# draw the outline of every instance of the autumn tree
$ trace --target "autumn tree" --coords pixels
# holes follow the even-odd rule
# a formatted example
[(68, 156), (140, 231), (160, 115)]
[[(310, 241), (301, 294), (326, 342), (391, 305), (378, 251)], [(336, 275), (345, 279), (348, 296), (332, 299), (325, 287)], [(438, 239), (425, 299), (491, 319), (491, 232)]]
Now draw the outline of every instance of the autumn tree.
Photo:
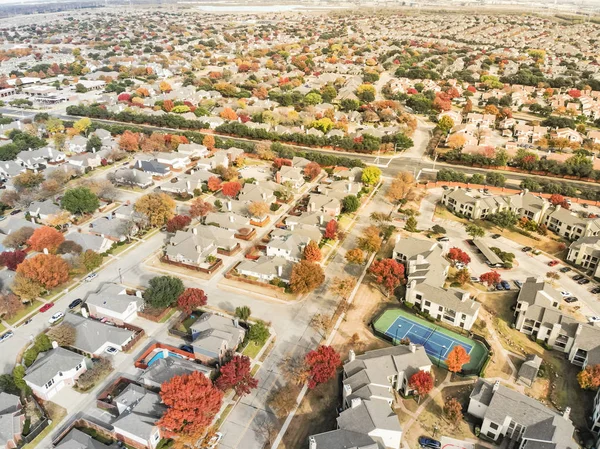
[(462, 419), (463, 415), (462, 410), (462, 406), (459, 401), (454, 396), (445, 401), (443, 412), (444, 410), (444, 415), (448, 418), (451, 423), (456, 424)]
[(123, 150), (131, 152), (139, 150), (140, 146), (140, 134), (132, 132), (128, 130), (124, 130), (126, 131), (119, 137), (119, 147)]
[(177, 306), (184, 314), (188, 315), (198, 308), (207, 305), (207, 296), (202, 289), (194, 288), (187, 288), (177, 299)]
[(65, 239), (62, 233), (53, 228), (46, 226), (37, 228), (27, 242), (30, 247), (35, 251), (41, 252), (45, 249), (52, 253), (56, 252), (59, 246), (63, 243)]
[(10, 293), (6, 294), (0, 295), (0, 314), (6, 319), (10, 319), (17, 315), (24, 307), (22, 300), (15, 294)]
[(191, 217), (186, 215), (175, 215), (174, 217), (168, 220), (166, 224), (166, 228), (167, 232), (173, 233), (177, 231), (182, 230), (186, 227), (191, 223)]
[(382, 259), (373, 261), (369, 269), (369, 273), (373, 274), (378, 284), (385, 288), (387, 297), (394, 293), (395, 289), (404, 282), (404, 265), (398, 262), (394, 259)]
[(560, 205), (561, 207), (566, 209), (570, 209), (570, 205), (565, 197), (559, 194), (552, 194), (549, 200), (554, 206)]
[(74, 345), (77, 336), (77, 332), (75, 328), (70, 324), (62, 322), (60, 325), (52, 327), (49, 330), (46, 334), (51, 341), (55, 341), (60, 346), (70, 346)]
[(333, 240), (336, 240), (338, 236), (338, 225), (337, 220), (333, 219), (329, 221), (328, 222), (325, 229), (324, 236), (325, 238)]
[(61, 257), (51, 254), (39, 254), (22, 262), (17, 268), (17, 273), (38, 283), (47, 289), (53, 288), (67, 281), (69, 277), (69, 268), (67, 263)]
[(341, 364), (341, 359), (339, 354), (330, 346), (321, 345), (315, 350), (310, 351), (305, 358), (305, 363), (308, 369), (309, 373), (308, 385), (311, 390), (318, 385), (326, 382), (334, 377), (337, 369)]
[(0, 266), (6, 266), (10, 271), (15, 271), (18, 265), (24, 261), (27, 255), (26, 251), (18, 250), (13, 251), (5, 251), (0, 254)]
[(454, 121), (447, 115), (443, 115), (438, 122), (437, 127), (444, 133), (446, 133), (451, 130), (454, 126)]
[(369, 166), (364, 168), (361, 177), (361, 181), (366, 185), (370, 186), (378, 184), (381, 178), (381, 170), (377, 167), (373, 166)]
[(582, 389), (597, 390), (600, 385), (600, 363), (595, 365), (587, 365), (586, 368), (578, 373), (577, 378), (579, 384)]
[(74, 214), (89, 214), (95, 212), (98, 208), (100, 204), (97, 195), (92, 192), (88, 187), (79, 187), (78, 188), (70, 189), (66, 191), (61, 200), (61, 207), (66, 210)]
[(253, 217), (260, 218), (266, 217), (269, 211), (269, 206), (266, 202), (262, 201), (254, 201), (247, 206), (248, 211)]
[(414, 390), (419, 397), (420, 402), (421, 397), (427, 395), (433, 388), (433, 377), (430, 372), (421, 370), (419, 370), (410, 377), (408, 386), (412, 390)]
[(300, 389), (291, 383), (284, 384), (284, 386), (273, 391), (269, 397), (268, 404), (279, 418), (285, 418), (294, 409), (297, 404), (297, 399)]
[(216, 211), (212, 204), (205, 201), (201, 198), (196, 198), (192, 203), (188, 212), (190, 217), (202, 220), (210, 213)]
[(214, 136), (210, 134), (208, 134), (204, 136), (203, 140), (203, 144), (208, 150), (213, 151), (215, 148), (215, 144), (216, 144)]
[(159, 83), (159, 88), (162, 93), (167, 93), (171, 91), (172, 89), (171, 85), (166, 81), (165, 82), (164, 80)]
[(44, 180), (44, 175), (41, 173), (37, 173), (30, 171), (25, 171), (12, 178), (12, 183), (15, 188), (19, 191), (26, 189), (32, 189), (38, 187)]
[(335, 294), (341, 296), (344, 300), (348, 299), (351, 293), (356, 285), (356, 279), (353, 277), (349, 277), (341, 278), (335, 277), (332, 282), (331, 291)]
[(17, 273), (10, 288), (14, 294), (19, 296), (23, 300), (27, 302), (35, 299), (41, 295), (45, 290), (43, 286), (38, 282), (18, 273)]
[(319, 262), (322, 258), (322, 254), (320, 249), (317, 243), (311, 240), (305, 247), (303, 252), (304, 260), (311, 262)]
[(480, 282), (484, 283), (489, 286), (498, 284), (501, 280), (501, 275), (496, 271), (492, 270), (492, 271), (484, 273), (480, 276)]
[(464, 251), (459, 248), (455, 247), (452, 247), (448, 252), (448, 259), (455, 263), (469, 264), (471, 260), (468, 254)]
[(461, 286), (469, 282), (470, 280), (470, 273), (468, 269), (467, 268), (463, 268), (463, 269), (457, 271), (455, 277), (455, 281), (461, 285)]
[(161, 226), (174, 216), (176, 205), (174, 200), (168, 195), (164, 193), (149, 193), (138, 199), (134, 205), (135, 211), (144, 215), (148, 218), (150, 226)]
[(242, 187), (240, 183), (236, 181), (232, 181), (230, 182), (226, 182), (221, 185), (222, 193), (226, 196), (230, 198), (236, 198), (240, 191), (241, 191)]
[(476, 238), (480, 238), (484, 236), (485, 234), (485, 230), (481, 227), (474, 224), (467, 224), (465, 229), (466, 233), (472, 237), (473, 239)]
[(358, 248), (368, 253), (376, 253), (381, 248), (382, 240), (380, 236), (380, 230), (375, 226), (370, 226), (364, 230), (362, 234), (358, 239)]
[(359, 265), (364, 263), (364, 255), (363, 251), (359, 248), (355, 248), (351, 250), (349, 250), (346, 254), (345, 258), (349, 264), (357, 264)]
[(248, 394), (258, 386), (258, 380), (253, 377), (251, 373), (251, 366), (250, 359), (246, 356), (235, 355), (231, 360), (221, 367), (219, 376), (216, 381), (216, 386), (224, 391), (233, 388), (237, 396), (243, 396)]
[(446, 142), (446, 146), (454, 150), (462, 148), (466, 143), (466, 138), (461, 134), (453, 134), (448, 137), (448, 138)]
[(174, 434), (199, 434), (205, 431), (211, 424), (215, 416), (220, 409), (224, 393), (216, 387), (204, 374), (198, 371), (193, 371), (192, 373), (174, 377), (162, 384), (160, 393), (161, 399), (168, 409), (157, 423), (158, 426)]
[(228, 107), (226, 107), (220, 112), (219, 116), (225, 120), (227, 120), (232, 121), (237, 120), (238, 116), (234, 110)]
[(305, 166), (303, 171), (304, 175), (305, 176), (312, 180), (316, 178), (321, 172), (321, 167), (318, 163), (314, 162), (310, 162)]
[(463, 346), (455, 345), (448, 355), (445, 362), (450, 372), (457, 373), (461, 371), (463, 366), (470, 362), (470, 357)]
[(406, 172), (399, 172), (392, 181), (386, 193), (387, 199), (394, 203), (410, 201), (416, 197), (416, 183), (412, 173)]
[(300, 293), (298, 294), (308, 293), (312, 291), (323, 284), (325, 277), (322, 266), (306, 260), (302, 260), (295, 264), (292, 270), (290, 281), (290, 288), (293, 293)]
[(207, 186), (209, 190), (209, 191), (214, 192), (218, 191), (221, 187), (221, 180), (216, 176), (212, 176), (208, 179), (207, 184)]
[(87, 249), (86, 251), (79, 255), (79, 262), (85, 271), (85, 272), (89, 272), (94, 270), (100, 267), (102, 263), (103, 259), (103, 255), (96, 252), (91, 249)]
[(86, 135), (92, 123), (90, 118), (86, 117), (83, 118), (73, 123), (73, 127), (75, 131), (79, 134), (83, 134)]

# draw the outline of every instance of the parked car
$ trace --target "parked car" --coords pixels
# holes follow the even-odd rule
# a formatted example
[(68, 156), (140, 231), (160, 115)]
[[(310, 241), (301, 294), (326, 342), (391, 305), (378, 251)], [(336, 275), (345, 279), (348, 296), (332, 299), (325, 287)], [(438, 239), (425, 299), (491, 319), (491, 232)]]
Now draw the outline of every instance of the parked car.
[(582, 285), (586, 285), (586, 284), (590, 283), (590, 280), (585, 278), (580, 280), (579, 279), (578, 284)]
[(569, 303), (573, 303), (578, 301), (578, 298), (572, 296), (570, 297), (565, 298), (565, 302)]
[(595, 323), (600, 322), (600, 316), (590, 316), (592, 317), (588, 317), (588, 322), (591, 323)]
[(511, 287), (508, 281), (504, 280), (503, 279), (500, 283), (504, 289), (505, 290), (510, 290), (511, 288)]
[(206, 449), (213, 449), (218, 445), (224, 435), (220, 432), (216, 432), (215, 435), (210, 438), (206, 445)]
[(76, 299), (69, 304), (68, 308), (72, 310), (73, 309), (75, 308), (83, 302), (81, 298), (77, 298), (79, 299)]
[(7, 217), (3, 215), (1, 216), (0, 217), (0, 221), (4, 221)]
[(420, 436), (418, 440), (420, 447), (430, 449), (440, 449), (442, 444), (438, 441), (434, 439), (428, 437)]
[(32, 322), (32, 318), (27, 319), (25, 322), (24, 321), (22, 325), (26, 325)]
[(470, 279), (472, 283), (478, 283), (480, 282), (479, 278), (475, 276), (471, 276)]
[(61, 320), (63, 317), (64, 319), (64, 313), (62, 312), (57, 312), (49, 318), (48, 322), (51, 324), (54, 324)]
[(447, 237), (441, 237), (437, 238), (437, 241), (440, 242), (448, 242), (449, 240), (449, 238)]
[(501, 237), (501, 235), (499, 234), (495, 234), (491, 235), (492, 240), (493, 239), (497, 239)]
[(571, 292), (567, 291), (561, 291), (560, 293), (563, 297), (567, 297), (572, 296)]
[(15, 209), (11, 211), (10, 214), (11, 215), (15, 215), (23, 211), (19, 209)]
[(562, 267), (559, 271), (562, 273), (566, 273), (572, 270), (571, 269), (570, 267)]
[(524, 252), (528, 252), (532, 250), (532, 247), (526, 246), (522, 248), (523, 253)]
[(496, 283), (495, 289), (498, 291), (504, 290), (504, 287), (502, 283), (498, 283), (497, 285)]
[(519, 289), (522, 288), (523, 283), (521, 281), (517, 280), (515, 280), (514, 283)]
[(180, 349), (187, 352), (193, 353), (194, 351), (193, 347), (190, 345), (180, 345)]
[(556, 266), (559, 262), (558, 260), (553, 260), (549, 262), (548, 261), (548, 266), (552, 267)]
[(442, 188), (443, 190), (447, 190), (450, 188), (446, 185), (443, 185)]
[(39, 310), (40, 312), (44, 312), (48, 310), (54, 306), (54, 303), (50, 302), (51, 303), (44, 304)]
[(2, 342), (14, 336), (14, 333), (11, 331), (9, 331), (7, 332), (1, 336), (0, 337), (0, 342)]
[(91, 273), (87, 276), (86, 276), (84, 280), (87, 282), (89, 282), (96, 278), (99, 275), (96, 273)]
[(600, 293), (600, 287), (595, 287), (590, 290), (592, 292), (590, 293), (596, 294)]
[(577, 274), (571, 278), (575, 281), (578, 281), (584, 278), (584, 276), (580, 274)]
[(105, 350), (106, 353), (109, 354), (113, 355), (119, 352), (117, 348), (111, 346), (107, 346)]

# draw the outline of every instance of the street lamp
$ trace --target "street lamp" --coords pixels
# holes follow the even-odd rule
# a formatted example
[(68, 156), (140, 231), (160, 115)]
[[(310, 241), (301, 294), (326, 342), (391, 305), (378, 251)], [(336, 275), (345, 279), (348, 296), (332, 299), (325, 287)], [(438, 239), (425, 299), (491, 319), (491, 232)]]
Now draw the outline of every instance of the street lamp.
[(438, 362), (437, 364), (438, 368), (440, 367), (440, 363), (442, 354), (442, 350), (444, 350), (444, 352), (447, 348), (446, 346), (442, 346), (442, 348), (440, 350), (438, 358)]

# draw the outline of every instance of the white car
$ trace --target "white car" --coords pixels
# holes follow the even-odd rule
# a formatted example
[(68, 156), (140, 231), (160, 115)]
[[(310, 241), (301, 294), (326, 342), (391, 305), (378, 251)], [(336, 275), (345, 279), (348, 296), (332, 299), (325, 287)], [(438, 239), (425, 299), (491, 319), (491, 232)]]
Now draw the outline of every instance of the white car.
[(62, 312), (57, 312), (49, 318), (48, 322), (51, 324), (54, 324), (61, 320), (64, 316), (64, 313)]
[(89, 282), (96, 278), (99, 275), (96, 273), (92, 273), (83, 279), (87, 282)]
[(119, 352), (117, 348), (110, 346), (108, 346), (105, 350), (106, 353), (109, 354), (115, 354)]
[(218, 444), (222, 438), (223, 434), (219, 432), (216, 432), (214, 436), (210, 439), (205, 447), (208, 449), (214, 449)]
[(591, 323), (596, 323), (600, 322), (600, 316), (591, 316), (589, 317), (588, 318), (588, 322)]
[(560, 293), (563, 297), (567, 297), (572, 296), (572, 293), (568, 291), (561, 291)]
[(1, 342), (10, 338), (14, 336), (13, 332), (11, 331), (9, 331), (7, 332), (1, 336), (0, 337), (0, 342)]

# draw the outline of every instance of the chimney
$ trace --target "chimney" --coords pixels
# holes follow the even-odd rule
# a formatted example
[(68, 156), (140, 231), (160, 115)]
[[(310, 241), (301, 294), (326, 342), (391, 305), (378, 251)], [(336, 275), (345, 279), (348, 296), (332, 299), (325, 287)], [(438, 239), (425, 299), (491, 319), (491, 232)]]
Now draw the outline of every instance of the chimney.
[(197, 235), (197, 228), (193, 228), (192, 231), (193, 234), (196, 235)]
[[(278, 172), (276, 174), (276, 182), (277, 184), (281, 184), (282, 180), (281, 182), (281, 174), (282, 173)], [(7, 166), (8, 168), (8, 163)]]
[(353, 362), (355, 359), (356, 355), (354, 350), (350, 349), (349, 352), (348, 356), (349, 358), (349, 362)]
[(88, 310), (84, 307), (81, 308), (81, 313), (84, 318), (88, 318), (89, 316)]
[(571, 407), (569, 407), (567, 406), (563, 414), (563, 418), (568, 421), (570, 418)]
[(59, 347), (58, 343), (56, 341), (52, 341), (51, 344), (52, 344), (52, 348), (55, 349)]
[(468, 292), (463, 292), (461, 299), (461, 302), (464, 302), (468, 300), (470, 295), (469, 294)]
[(352, 409), (356, 408), (360, 406), (362, 402), (361, 398), (353, 398), (351, 401), (351, 407)]
[(319, 215), (319, 224), (322, 225), (324, 224), (324, 217), (323, 215)]
[(261, 195), (263, 200), (266, 200), (267, 198), (267, 196), (265, 192), (264, 191)]
[(310, 436), (309, 439), (309, 449), (317, 449), (317, 443), (314, 437), (315, 436)]
[(347, 192), (351, 192), (352, 187), (352, 183), (348, 183), (347, 186)]
[(48, 255), (49, 253), (48, 249), (46, 248), (44, 248), (43, 251), (44, 254)]
[(583, 328), (583, 323), (582, 325), (581, 323), (577, 325), (577, 327), (575, 335), (576, 337), (580, 335)]
[(413, 343), (409, 343), (409, 345), (408, 346), (411, 353), (415, 353), (416, 351), (416, 345)]
[(280, 265), (278, 265), (277, 268), (277, 273), (278, 277), (281, 277), (283, 272), (283, 267)]
[(561, 209), (561, 205), (559, 204), (558, 203), (555, 207), (555, 212), (559, 211)]
[(294, 224), (290, 224), (289, 228), (290, 228), (291, 231), (293, 231), (295, 226)]
[(234, 221), (234, 216), (232, 215), (229, 216), (229, 220), (232, 224)]
[(315, 211), (316, 209), (316, 204), (315, 202), (311, 202), (310, 204), (309, 202), (309, 211)]
[(493, 392), (497, 392), (500, 386), (500, 381), (496, 381), (493, 386)]
[(191, 182), (189, 181), (186, 182), (186, 187), (188, 191), (191, 190)]
[(231, 200), (228, 200), (227, 203), (227, 210), (230, 211), (232, 210), (232, 204)]
[(233, 323), (236, 328), (240, 327), (239, 326), (239, 320), (238, 318), (234, 318)]

